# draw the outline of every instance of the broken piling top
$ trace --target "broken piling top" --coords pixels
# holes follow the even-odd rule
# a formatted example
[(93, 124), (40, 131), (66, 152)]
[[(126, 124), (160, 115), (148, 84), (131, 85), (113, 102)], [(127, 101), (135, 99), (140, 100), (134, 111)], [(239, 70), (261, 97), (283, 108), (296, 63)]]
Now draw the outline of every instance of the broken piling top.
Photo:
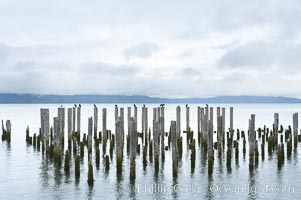
[(11, 121), (10, 120), (6, 120), (6, 131), (9, 133), (11, 133)]
[(46, 141), (47, 144), (49, 140), (49, 133), (50, 127), (49, 122), (50, 124), (49, 119), (49, 109), (42, 108), (40, 109), (41, 121), (41, 129), (42, 139), (43, 137)]
[(279, 129), (279, 113), (274, 113), (274, 127), (277, 132)]
[(93, 119), (94, 118), (90, 117), (88, 119), (88, 149), (90, 154), (92, 150), (92, 131), (93, 123)]
[(72, 132), (73, 130), (72, 126), (73, 112), (73, 108), (68, 108), (67, 110), (68, 120), (67, 118), (68, 122), (68, 140), (71, 140), (72, 136)]
[(177, 137), (179, 138), (181, 134), (181, 107), (179, 106), (177, 106), (176, 111), (176, 129)]
[(117, 122), (119, 114), (118, 113), (118, 106), (116, 104), (114, 110), (115, 108), (115, 124)]

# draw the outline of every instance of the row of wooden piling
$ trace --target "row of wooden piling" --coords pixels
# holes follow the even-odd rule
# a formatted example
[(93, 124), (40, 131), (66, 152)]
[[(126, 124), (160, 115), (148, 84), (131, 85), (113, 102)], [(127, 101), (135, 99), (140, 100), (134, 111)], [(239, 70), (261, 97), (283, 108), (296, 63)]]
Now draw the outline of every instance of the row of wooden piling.
[[(130, 178), (135, 181), (136, 173), (136, 157), (142, 148), (143, 168), (144, 170), (148, 163), (154, 161), (155, 172), (158, 172), (160, 162), (164, 163), (165, 157), (165, 151), (171, 149), (172, 153), (172, 168), (174, 177), (178, 176), (178, 163), (182, 156), (183, 148), (183, 140), (181, 132), (181, 106), (176, 106), (176, 120), (171, 121), (169, 130), (165, 132), (165, 114), (164, 103), (153, 109), (153, 124), (151, 130), (148, 125), (148, 109), (144, 104), (142, 108), (142, 131), (138, 133), (137, 126), (138, 121), (137, 116), (138, 109), (135, 104), (134, 108), (133, 116), (131, 112), (132, 107), (127, 107), (128, 131), (125, 137), (124, 124), (124, 108), (119, 108), (115, 105), (115, 134), (107, 129), (107, 112), (106, 108), (102, 108), (102, 131), (98, 131), (98, 108), (94, 104), (94, 116), (88, 118), (88, 135), (84, 133), (81, 140), (80, 118), (81, 106), (76, 106), (72, 108), (68, 108), (67, 118), (68, 126), (68, 148), (63, 156), (64, 145), (65, 109), (61, 107), (58, 110), (58, 117), (53, 117), (53, 125), (50, 127), (49, 109), (41, 109), (41, 127), (38, 135), (34, 134), (33, 139), (29, 133), (29, 127), (26, 131), (26, 141), (39, 149), (42, 144), (42, 151), (56, 162), (60, 166), (64, 155), (64, 169), (66, 173), (70, 172), (70, 158), (72, 150), (75, 158), (75, 177), (79, 179), (80, 173), (80, 167), (79, 160), (84, 157), (84, 149), (86, 145), (88, 149), (88, 180), (89, 185), (93, 185), (94, 180), (93, 176), (92, 153), (93, 149), (92, 145), (94, 140), (96, 167), (99, 163), (100, 157), (100, 144), (102, 144), (105, 169), (108, 172), (114, 149), (116, 153), (116, 166), (118, 175), (123, 172), (124, 148), (124, 141), (126, 138), (127, 144), (126, 148), (130, 158)], [(243, 138), (243, 154), (245, 157), (246, 151), (246, 140), (248, 140), (249, 150), (249, 168), (251, 172), (259, 164), (259, 154), (264, 161), (265, 149), (265, 144), (267, 141), (269, 155), (275, 152), (278, 156), (278, 166), (281, 167), (285, 160), (284, 149), (286, 144), (288, 159), (292, 151), (292, 143), (295, 150), (298, 142), (301, 138), (298, 134), (298, 113), (293, 114), (293, 129), (289, 128), (284, 130), (283, 126), (279, 126), (279, 114), (275, 112), (274, 119), (273, 129), (269, 130), (266, 126), (256, 129), (255, 122), (255, 114), (252, 114), (249, 120), (249, 127), (247, 132), (236, 130), (236, 140), (234, 140), (235, 135), (235, 131), (233, 127), (233, 107), (230, 107), (230, 126), (227, 132), (225, 127), (226, 113), (226, 108), (216, 107), (216, 131), (214, 131), (213, 108), (207, 106), (203, 108), (198, 107), (197, 112), (198, 133), (195, 137), (190, 125), (190, 108), (186, 104), (186, 127), (185, 129), (187, 146), (190, 150), (191, 170), (193, 174), (195, 166), (196, 154), (196, 146), (199, 145), (208, 157), (208, 173), (213, 174), (215, 150), (217, 150), (218, 159), (222, 159), (222, 155), (226, 150), (226, 163), (227, 169), (231, 170), (232, 150), (234, 148), (236, 165), (238, 163), (240, 138)], [(109, 154), (107, 154), (107, 144), (109, 144)], [(260, 141), (261, 145), (261, 153), (258, 147)], [(216, 143), (213, 139), (216, 134)], [(149, 162), (147, 159), (148, 154)]]

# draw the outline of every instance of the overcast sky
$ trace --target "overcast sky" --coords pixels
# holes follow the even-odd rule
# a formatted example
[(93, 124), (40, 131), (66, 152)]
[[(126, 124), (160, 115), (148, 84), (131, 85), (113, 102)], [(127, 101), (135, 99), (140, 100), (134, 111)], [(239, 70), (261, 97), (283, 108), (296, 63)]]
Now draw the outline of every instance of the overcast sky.
[(301, 97), (301, 0), (253, 0), (249, 1), (237, 0), (119, 0), (28, 0), (24, 1), (10, 0), (0, 0), (0, 92), (68, 94), (135, 94), (166, 97), (199, 97), (225, 95), (264, 95)]

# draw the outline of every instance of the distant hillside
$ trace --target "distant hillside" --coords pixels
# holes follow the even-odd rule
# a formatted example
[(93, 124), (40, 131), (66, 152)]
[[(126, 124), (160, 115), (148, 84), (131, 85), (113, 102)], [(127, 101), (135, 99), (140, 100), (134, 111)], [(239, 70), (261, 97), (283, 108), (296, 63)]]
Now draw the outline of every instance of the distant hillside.
[(25, 103), (23, 104), (32, 103), (301, 103), (301, 99), (296, 98), (280, 97), (258, 96), (222, 96), (206, 98), (158, 98), (145, 96), (133, 95), (135, 96), (117, 95), (49, 95), (27, 94), (1, 93), (0, 94), (0, 104), (6, 104), (10, 103), (14, 104), (18, 104)]

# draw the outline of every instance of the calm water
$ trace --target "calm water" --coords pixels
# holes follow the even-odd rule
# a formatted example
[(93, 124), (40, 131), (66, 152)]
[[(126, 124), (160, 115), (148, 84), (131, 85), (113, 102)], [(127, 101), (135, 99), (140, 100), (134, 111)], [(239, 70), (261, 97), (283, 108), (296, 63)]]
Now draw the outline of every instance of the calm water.
[[(57, 104), (46, 105), (34, 104), (32, 105), (0, 105), (0, 119), (10, 119), (12, 123), (12, 140), (10, 146), (5, 142), (1, 142), (0, 147), (0, 199), (127, 199), (131, 198), (136, 199), (222, 199), (299, 199), (301, 195), (301, 167), (300, 161), (301, 144), (298, 145), (297, 151), (293, 153), (290, 160), (285, 159), (285, 164), (280, 171), (277, 167), (277, 155), (268, 156), (266, 144), (265, 161), (259, 160), (259, 165), (252, 175), (248, 171), (248, 152), (243, 158), (242, 149), (242, 139), (240, 143), (239, 163), (235, 163), (234, 150), (232, 154), (232, 163), (231, 170), (227, 170), (224, 153), (222, 161), (215, 159), (213, 176), (208, 176), (206, 158), (200, 148), (197, 146), (196, 166), (192, 174), (190, 164), (190, 151), (186, 148), (184, 135), (183, 157), (179, 164), (179, 174), (177, 179), (172, 179), (171, 151), (166, 151), (166, 156), (164, 164), (160, 163), (159, 173), (155, 175), (153, 163), (149, 162), (145, 171), (142, 165), (142, 155), (136, 157), (136, 181), (132, 184), (129, 179), (129, 160), (126, 152), (123, 164), (123, 172), (120, 177), (116, 177), (116, 169), (115, 156), (111, 161), (109, 172), (105, 172), (102, 160), (99, 169), (94, 166), (94, 176), (95, 182), (93, 187), (89, 187), (87, 183), (87, 151), (81, 163), (81, 175), (79, 183), (74, 180), (73, 161), (70, 176), (65, 175), (63, 168), (59, 169), (51, 162), (43, 158), (42, 154), (31, 146), (27, 146), (25, 140), (25, 131), (27, 124), (30, 128), (30, 134), (37, 132), (40, 125), (40, 107), (49, 108), (51, 118), (57, 115)], [(226, 106), (226, 127), (229, 128), (229, 107), (234, 106), (234, 128), (245, 130), (248, 126), (248, 120), (251, 114), (256, 114), (256, 128), (265, 124), (269, 127), (272, 127), (274, 112), (278, 112), (280, 124), (286, 126), (292, 123), (292, 113), (301, 111), (301, 104), (221, 104), (209, 106)], [(98, 104), (99, 114), (101, 120), (101, 108), (107, 108), (108, 123), (106, 127), (114, 132), (114, 104)], [(82, 132), (87, 132), (88, 117), (93, 115), (93, 104), (83, 104), (82, 109), (82, 116), (81, 127)], [(170, 120), (176, 120), (176, 104), (167, 104), (165, 111), (165, 130), (169, 130)], [(190, 104), (191, 128), (197, 132), (197, 104)], [(138, 105), (138, 131), (141, 131), (141, 105)], [(152, 114), (152, 107), (159, 105), (148, 104), (149, 124), (151, 126)], [(182, 111), (182, 128), (185, 128), (185, 105), (181, 105)], [(119, 107), (133, 106), (128, 104), (119, 104)], [(160, 190), (150, 190), (155, 184)], [(65, 108), (74, 106), (72, 105), (64, 104)], [(127, 120), (127, 112), (125, 108), (125, 120)], [(101, 121), (99, 121), (99, 130), (101, 130)], [(125, 129), (127, 134), (127, 123), (125, 123)], [(171, 186), (175, 186), (173, 190), (169, 190)]]

